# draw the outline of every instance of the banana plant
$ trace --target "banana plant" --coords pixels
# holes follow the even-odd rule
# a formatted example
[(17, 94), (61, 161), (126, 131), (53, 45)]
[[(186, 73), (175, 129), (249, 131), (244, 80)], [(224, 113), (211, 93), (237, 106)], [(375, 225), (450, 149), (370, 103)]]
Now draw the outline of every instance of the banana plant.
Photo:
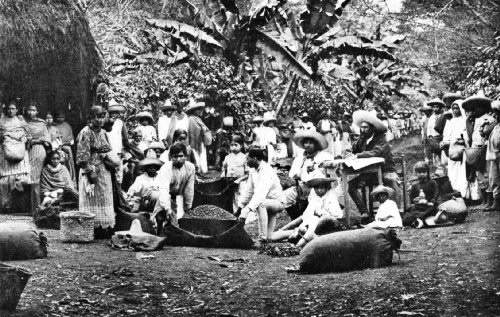
[(197, 6), (187, 0), (182, 0), (184, 5), (184, 15), (178, 18), (184, 22), (170, 20), (148, 19), (146, 23), (194, 43), (197, 48), (202, 45), (211, 47), (212, 51), (224, 55), (238, 70), (245, 64), (257, 71), (258, 67), (254, 67), (254, 61), (263, 56), (281, 65), (288, 79), (285, 90), (278, 103), (276, 111), (278, 115), (295, 90), (299, 80), (313, 80), (328, 83), (329, 78), (341, 78), (348, 81), (354, 79), (355, 74), (336, 60), (343, 55), (355, 55), (374, 56), (382, 59), (395, 60), (392, 52), (395, 48), (395, 42), (376, 41), (356, 36), (340, 36), (342, 29), (336, 25), (350, 0), (264, 0), (248, 15), (241, 14), (233, 0), (204, 0)]

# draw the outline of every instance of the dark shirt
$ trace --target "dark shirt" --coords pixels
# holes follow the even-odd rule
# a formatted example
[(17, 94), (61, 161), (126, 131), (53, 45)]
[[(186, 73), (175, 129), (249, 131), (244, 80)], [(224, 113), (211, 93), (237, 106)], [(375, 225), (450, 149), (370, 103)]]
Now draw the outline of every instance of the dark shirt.
[(356, 153), (358, 158), (362, 158), (381, 157), (385, 159), (385, 163), (382, 168), (382, 172), (395, 172), (395, 166), (392, 153), (391, 148), (387, 141), (384, 133), (375, 133), (371, 141), (367, 145), (365, 139), (361, 138), (354, 142), (352, 147), (354, 155)]
[(432, 180), (428, 180), (427, 182), (423, 184), (419, 182), (413, 185), (412, 186), (410, 190), (410, 204), (414, 204), (413, 200), (420, 195), (420, 191), (422, 189), (425, 195), (428, 202), (433, 202), (436, 207), (438, 202), (439, 196), (439, 187), (436, 181)]

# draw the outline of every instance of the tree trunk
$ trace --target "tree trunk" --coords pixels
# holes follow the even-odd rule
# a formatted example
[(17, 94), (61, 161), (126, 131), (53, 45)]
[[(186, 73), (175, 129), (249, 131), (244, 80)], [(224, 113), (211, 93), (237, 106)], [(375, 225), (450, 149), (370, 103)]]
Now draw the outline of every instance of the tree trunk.
[(276, 117), (278, 118), (280, 113), (285, 105), (288, 98), (293, 87), (295, 86), (294, 83), (298, 80), (296, 75), (292, 75), (278, 104), (276, 110)]

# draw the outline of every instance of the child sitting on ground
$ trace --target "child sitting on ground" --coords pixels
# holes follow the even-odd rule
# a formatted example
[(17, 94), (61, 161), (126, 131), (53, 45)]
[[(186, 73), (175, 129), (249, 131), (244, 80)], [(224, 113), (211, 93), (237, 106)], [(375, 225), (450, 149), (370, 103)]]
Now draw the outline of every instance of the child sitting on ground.
[(404, 216), (403, 224), (406, 226), (411, 225), (419, 228), (423, 226), (423, 221), (427, 218), (436, 214), (439, 196), (439, 187), (436, 181), (432, 180), (430, 177), (430, 169), (426, 162), (421, 161), (416, 163), (414, 169), (418, 179), (418, 182), (412, 185), (410, 191), (410, 205)]
[(395, 201), (391, 200), (390, 197), (393, 192), (391, 188), (381, 185), (379, 185), (372, 191), (371, 195), (374, 199), (380, 203), (378, 210), (375, 217), (375, 221), (372, 222), (366, 225), (367, 227), (378, 228), (402, 228), (403, 226), (401, 216), (399, 212), (399, 209)]
[(61, 164), (61, 157), (58, 151), (49, 152), (45, 160), (45, 164), (42, 170), (40, 178), (40, 192), (43, 200), (40, 207), (47, 207), (62, 201), (74, 202), (78, 202), (78, 193), (75, 188), (69, 172), (65, 166)]
[[(276, 241), (288, 238), (291, 241), (296, 241), (297, 238), (300, 238), (296, 246), (302, 248), (316, 236), (317, 229), (325, 224), (332, 226), (333, 231), (338, 230), (341, 226), (339, 220), (343, 218), (343, 212), (339, 204), (337, 195), (331, 183), (337, 180), (333, 178), (325, 178), (322, 173), (319, 173), (305, 184), (315, 189), (310, 192), (308, 198), (309, 204), (301, 217), (291, 223), (280, 230), (275, 232), (271, 236), (271, 240)], [(298, 225), (298, 228), (294, 229), (291, 228)]]

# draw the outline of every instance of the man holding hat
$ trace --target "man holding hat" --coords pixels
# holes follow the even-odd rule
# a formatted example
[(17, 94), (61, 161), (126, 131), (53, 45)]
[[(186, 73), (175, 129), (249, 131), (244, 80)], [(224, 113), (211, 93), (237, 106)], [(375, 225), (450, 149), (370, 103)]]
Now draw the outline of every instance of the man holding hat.
[(171, 102), (171, 101), (167, 99), (161, 107), (160, 105), (160, 110), (162, 113), (158, 120), (157, 126), (158, 132), (158, 136), (159, 140), (165, 144), (165, 146), (168, 146), (167, 140), (169, 129), (170, 131), (170, 126), (172, 118), (172, 115), (176, 108)]
[[(491, 108), (491, 99), (487, 98), (482, 94), (479, 94), (466, 98), (462, 104), (462, 106), (468, 117), (466, 122), (469, 144), (470, 147), (477, 149), (478, 155), (483, 156), (480, 160), (485, 162), (486, 156), (486, 151), (482, 151), (486, 145), (486, 140), (482, 131), (488, 126), (497, 122), (490, 114)], [(486, 170), (486, 163), (482, 166), (478, 166), (474, 169), (469, 166), (467, 172), (469, 181), (474, 183), (476, 180), (479, 190), (479, 198), (481, 199), (482, 203), (481, 207), (485, 207), (487, 201), (486, 192), (488, 188), (488, 182)], [(472, 192), (471, 194), (471, 199), (475, 198)]]
[[(386, 160), (382, 168), (384, 185), (393, 189), (395, 194), (395, 199), (400, 209), (400, 204), (401, 190), (399, 185), (400, 181), (398, 176), (395, 170), (395, 166), (390, 146), (387, 142), (385, 135), (387, 129), (383, 122), (370, 112), (362, 110), (358, 110), (353, 114), (354, 123), (360, 127), (360, 139), (353, 144), (353, 156), (350, 158), (362, 158), (381, 157)], [(362, 216), (363, 221), (369, 220), (372, 216), (368, 214), (368, 210), (364, 202), (360, 190), (364, 189), (367, 184), (372, 184), (376, 178), (371, 175), (360, 175), (349, 182), (349, 193)]]
[(324, 136), (317, 132), (309, 130), (302, 130), (293, 135), (293, 141), (301, 148), (305, 150), (296, 156), (289, 172), (289, 177), (295, 180), (299, 186), (292, 187), (284, 191), (285, 199), (285, 207), (287, 208), (296, 204), (298, 199), (302, 200), (306, 200), (310, 192), (310, 187), (305, 183), (308, 181), (315, 175), (315, 171), (320, 170), (320, 165), (325, 162), (334, 160), (334, 158), (331, 154), (324, 151), (328, 146), (328, 142)]
[(135, 211), (141, 210), (142, 211), (152, 212), (159, 198), (159, 185), (158, 171), (164, 163), (157, 158), (146, 158), (138, 163), (138, 167), (146, 172), (138, 176), (131, 187), (129, 189), (127, 193), (127, 199), (131, 205), (135, 205), (131, 208)]

